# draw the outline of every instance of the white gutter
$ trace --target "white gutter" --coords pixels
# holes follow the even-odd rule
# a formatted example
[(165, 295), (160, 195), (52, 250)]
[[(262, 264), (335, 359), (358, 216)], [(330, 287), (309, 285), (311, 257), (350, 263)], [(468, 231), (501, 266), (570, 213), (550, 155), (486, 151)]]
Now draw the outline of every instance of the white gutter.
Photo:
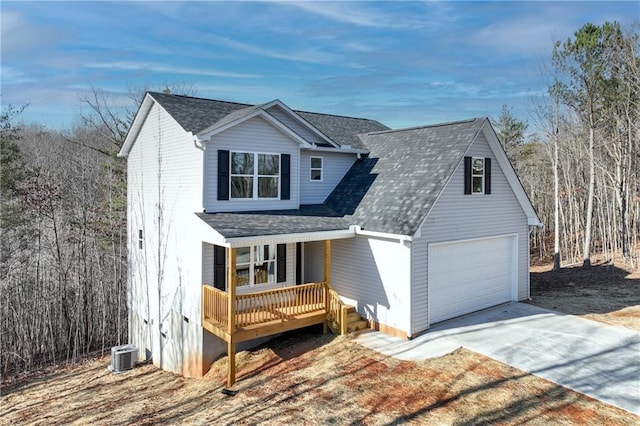
[(344, 148), (338, 148), (320, 147), (315, 145), (310, 147), (303, 147), (302, 149), (313, 151), (325, 152), (338, 153), (345, 153), (364, 154), (369, 154), (369, 151), (364, 149)]
[(387, 233), (383, 232), (371, 231), (364, 230), (358, 225), (353, 225), (349, 228), (353, 228), (356, 234), (359, 235), (370, 236), (380, 238), (392, 239), (396, 239), (402, 242), (409, 242), (413, 241), (413, 237), (407, 235)]
[(355, 237), (355, 230), (350, 228), (343, 230), (324, 231), (305, 233), (283, 234), (230, 238), (225, 238), (221, 245), (233, 248), (244, 247), (252, 245), (285, 243), (304, 242), (350, 238)]

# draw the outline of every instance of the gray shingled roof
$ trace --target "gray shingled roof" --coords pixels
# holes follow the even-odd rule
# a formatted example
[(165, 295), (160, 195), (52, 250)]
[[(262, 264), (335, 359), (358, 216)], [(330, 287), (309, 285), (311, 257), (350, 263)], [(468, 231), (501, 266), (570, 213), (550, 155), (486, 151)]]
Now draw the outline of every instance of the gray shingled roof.
[(324, 203), (338, 215), (345, 215), (346, 220), (367, 230), (405, 235), (414, 235), (418, 228), (484, 123), (485, 118), (395, 131), (387, 131), (360, 135), (361, 140), (370, 151), (369, 157), (356, 162)]
[[(178, 95), (148, 92), (185, 130), (196, 134), (214, 125), (220, 126), (251, 112), (261, 106), (198, 98)], [(300, 111), (294, 111), (316, 128), (331, 140), (339, 145), (349, 145), (357, 149), (364, 148), (361, 142), (356, 136), (357, 134), (390, 129), (374, 120)]]
[[(431, 208), (469, 146), (487, 119), (478, 119), (400, 130), (391, 130), (374, 120), (299, 111), (294, 111), (335, 143), (369, 151), (369, 155), (356, 162), (321, 206), (303, 206), (298, 210), (255, 212), (198, 214), (199, 217), (227, 238), (250, 236), (313, 232), (346, 229), (354, 223), (367, 230), (413, 236)], [(221, 125), (251, 112), (261, 106), (159, 93), (149, 93), (185, 130), (197, 133), (214, 125)]]
[(294, 111), (298, 114), (312, 125), (318, 129), (326, 136), (334, 142), (340, 145), (350, 145), (352, 148), (361, 149), (365, 148), (357, 135), (363, 133), (382, 131), (390, 129), (378, 121), (366, 119), (331, 115), (299, 111)]
[(472, 120), (401, 130), (377, 132), (360, 135), (361, 141), (371, 153), (355, 163), (322, 205), (303, 206), (298, 210), (254, 212), (197, 214), (200, 218), (227, 238), (313, 232), (348, 229), (350, 225), (358, 225), (366, 230), (404, 235), (414, 235), (486, 120), (478, 118)]
[(338, 216), (324, 205), (308, 205), (296, 210), (282, 210), (251, 212), (212, 213), (196, 213), (197, 216), (226, 238), (232, 238), (258, 236), (316, 232), (338, 230), (348, 230), (350, 224), (342, 217)]
[(185, 96), (152, 92), (148, 93), (182, 126), (185, 131), (189, 131), (195, 134), (203, 130), (237, 110), (253, 106), (253, 105), (191, 97)]

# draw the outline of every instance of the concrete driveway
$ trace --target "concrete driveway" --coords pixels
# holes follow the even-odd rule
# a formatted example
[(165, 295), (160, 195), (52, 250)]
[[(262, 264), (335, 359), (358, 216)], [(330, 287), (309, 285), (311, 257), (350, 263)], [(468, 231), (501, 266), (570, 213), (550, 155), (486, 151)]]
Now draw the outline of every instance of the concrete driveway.
[(462, 346), (594, 398), (640, 415), (640, 333), (522, 303), (509, 303), (438, 324), (422, 335), (410, 341), (376, 332), (364, 333), (357, 337), (357, 342), (376, 351), (405, 360), (418, 360), (441, 356)]

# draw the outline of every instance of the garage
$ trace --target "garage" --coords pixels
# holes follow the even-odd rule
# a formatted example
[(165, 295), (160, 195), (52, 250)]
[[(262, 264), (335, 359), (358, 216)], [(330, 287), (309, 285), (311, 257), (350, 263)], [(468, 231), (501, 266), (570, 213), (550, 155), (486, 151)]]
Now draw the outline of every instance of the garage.
[(430, 244), (428, 263), (428, 288), (429, 320), (431, 324), (442, 321), (516, 299), (517, 254), (517, 235), (510, 235), (496, 237), (452, 242)]

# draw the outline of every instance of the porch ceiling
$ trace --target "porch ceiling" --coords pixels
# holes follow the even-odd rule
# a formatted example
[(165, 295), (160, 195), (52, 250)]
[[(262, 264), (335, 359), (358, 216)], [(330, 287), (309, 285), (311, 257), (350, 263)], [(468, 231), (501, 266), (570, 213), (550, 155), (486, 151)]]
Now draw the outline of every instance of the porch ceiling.
[(280, 235), (318, 233), (332, 231), (349, 231), (351, 223), (342, 216), (338, 216), (324, 205), (305, 205), (296, 210), (279, 210), (244, 212), (204, 213), (196, 213), (197, 216), (226, 239), (273, 236)]

